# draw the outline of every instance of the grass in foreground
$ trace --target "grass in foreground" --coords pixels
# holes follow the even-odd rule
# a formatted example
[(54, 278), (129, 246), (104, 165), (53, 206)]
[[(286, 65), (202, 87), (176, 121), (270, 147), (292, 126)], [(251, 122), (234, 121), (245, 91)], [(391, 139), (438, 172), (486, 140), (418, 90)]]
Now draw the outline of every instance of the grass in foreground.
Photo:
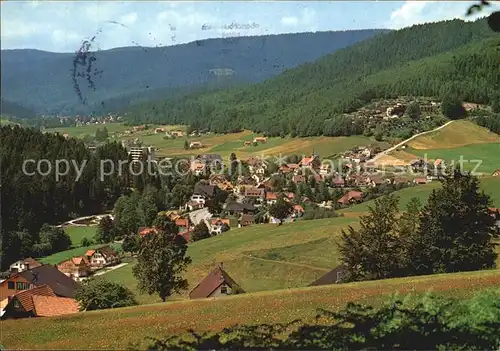
[(2, 344), (8, 348), (73, 349), (124, 349), (132, 343), (143, 348), (148, 342), (147, 337), (163, 337), (181, 334), (192, 328), (197, 331), (216, 331), (235, 324), (253, 324), (287, 322), (300, 318), (312, 323), (318, 308), (335, 311), (342, 308), (350, 301), (374, 304), (379, 303), (392, 293), (424, 292), (429, 291), (459, 297), (469, 297), (475, 292), (494, 287), (500, 287), (500, 269), (487, 271), (446, 274), (355, 283), (238, 295), (224, 298), (183, 301), (151, 305), (81, 313), (65, 317), (9, 320), (2, 323)]

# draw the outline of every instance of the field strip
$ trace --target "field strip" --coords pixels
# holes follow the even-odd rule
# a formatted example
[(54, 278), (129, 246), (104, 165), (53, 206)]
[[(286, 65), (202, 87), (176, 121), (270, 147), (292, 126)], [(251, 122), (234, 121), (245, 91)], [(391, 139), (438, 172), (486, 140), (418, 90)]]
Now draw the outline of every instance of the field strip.
[(243, 257), (252, 259), (257, 260), (274, 263), (278, 263), (282, 264), (289, 265), (306, 268), (316, 270), (327, 272), (331, 270), (331, 269), (322, 268), (313, 266), (296, 263), (283, 261), (274, 260), (266, 259), (249, 255), (239, 254), (239, 255)]

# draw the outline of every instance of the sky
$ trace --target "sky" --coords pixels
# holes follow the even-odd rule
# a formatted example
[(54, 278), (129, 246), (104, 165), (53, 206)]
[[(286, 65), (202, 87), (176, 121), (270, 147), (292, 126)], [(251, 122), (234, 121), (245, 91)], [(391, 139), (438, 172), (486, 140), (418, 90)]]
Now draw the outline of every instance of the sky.
[[(159, 1), (155, 2), (141, 1), (26, 1), (9, 0), (1, 2), (1, 49), (15, 49), (28, 48), (56, 52), (76, 52), (80, 47), (82, 42), (98, 34), (94, 42), (94, 48), (104, 50), (117, 47), (134, 46), (148, 47), (174, 45), (208, 38), (289, 33), (377, 28), (398, 29), (420, 23), (456, 18), (465, 19), (465, 12), (470, 5), (479, 1), (350, 1), (276, 1), (272, 2), (250, 1)], [(498, 1), (493, 4), (498, 9)]]

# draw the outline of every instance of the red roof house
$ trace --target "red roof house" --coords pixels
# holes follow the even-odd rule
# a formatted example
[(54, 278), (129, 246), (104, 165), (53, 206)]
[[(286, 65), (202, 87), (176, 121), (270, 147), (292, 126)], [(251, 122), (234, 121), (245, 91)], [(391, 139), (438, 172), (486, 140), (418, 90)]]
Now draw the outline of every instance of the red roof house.
[(213, 271), (209, 273), (207, 277), (202, 280), (197, 286), (193, 288), (189, 294), (189, 297), (192, 299), (214, 297), (244, 293), (244, 291), (223, 269), (222, 263), (220, 263)]

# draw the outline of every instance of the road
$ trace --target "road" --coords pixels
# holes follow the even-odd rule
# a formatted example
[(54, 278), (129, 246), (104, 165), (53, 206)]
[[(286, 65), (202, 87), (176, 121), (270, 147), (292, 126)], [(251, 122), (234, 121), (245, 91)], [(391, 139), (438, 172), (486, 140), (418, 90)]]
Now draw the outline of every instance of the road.
[(208, 208), (201, 208), (203, 209), (196, 210), (189, 213), (189, 217), (192, 223), (195, 225), (199, 224), (202, 220), (207, 221), (211, 216), (210, 212), (209, 212)]
[(429, 131), (424, 132), (416, 134), (409, 138), (399, 143), (398, 144), (387, 149), (378, 154), (373, 158), (367, 161), (368, 162), (374, 162), (379, 158), (388, 154), (389, 153), (402, 146), (413, 139), (426, 134), (432, 133), (441, 129), (447, 126), (453, 122), (455, 121), (449, 121), (441, 126)]
[(80, 224), (74, 223), (74, 222), (91, 218), (95, 217), (97, 221), (99, 221), (104, 217), (106, 216), (110, 216), (111, 219), (113, 219), (113, 215), (111, 214), (97, 214), (99, 215), (94, 215), (81, 217), (68, 221), (57, 226), (57, 227), (70, 226), (89, 226), (86, 224)]
[[(125, 266), (129, 264), (127, 263), (122, 263), (115, 266), (105, 268), (97, 272), (90, 277), (96, 276), (99, 276), (114, 270)], [(89, 277), (81, 277), (80, 280), (81, 281), (91, 278)]]

